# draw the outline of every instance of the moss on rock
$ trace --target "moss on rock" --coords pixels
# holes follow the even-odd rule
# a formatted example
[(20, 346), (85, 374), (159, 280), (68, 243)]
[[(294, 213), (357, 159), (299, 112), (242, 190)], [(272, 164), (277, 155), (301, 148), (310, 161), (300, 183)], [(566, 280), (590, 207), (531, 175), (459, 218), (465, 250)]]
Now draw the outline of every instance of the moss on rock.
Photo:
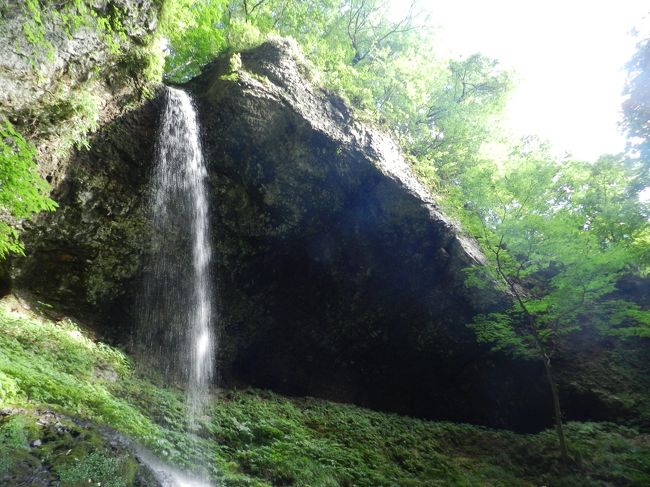
[[(134, 442), (148, 447), (160, 458), (188, 471), (198, 463), (207, 465), (213, 479), (225, 487), (290, 485), (301, 486), (399, 486), (500, 485), (530, 487), (540, 485), (572, 487), (625, 485), (643, 487), (650, 482), (650, 439), (635, 429), (609, 423), (568, 423), (567, 434), (572, 462), (568, 465), (561, 463), (553, 430), (525, 435), (461, 424), (427, 421), (310, 398), (288, 398), (263, 390), (228, 390), (215, 393), (195, 435), (188, 434), (184, 391), (155, 383), (150, 376), (136, 373), (130, 360), (121, 351), (92, 339), (84, 329), (68, 321), (52, 322), (24, 309), (18, 301), (5, 299), (0, 306), (0, 391), (9, 382), (14, 392), (3, 398), (0, 414), (0, 482), (4, 485), (86, 485), (99, 482), (104, 486), (158, 485), (134, 452)], [(110, 379), (96, 369), (115, 371)]]

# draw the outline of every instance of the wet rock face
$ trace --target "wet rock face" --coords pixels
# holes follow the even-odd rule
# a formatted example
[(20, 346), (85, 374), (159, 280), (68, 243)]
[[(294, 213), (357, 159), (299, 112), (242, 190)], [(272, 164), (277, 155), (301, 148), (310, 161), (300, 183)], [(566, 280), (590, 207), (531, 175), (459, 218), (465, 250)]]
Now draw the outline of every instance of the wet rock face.
[(132, 309), (131, 296), (136, 289), (148, 237), (147, 219), (143, 205), (146, 194), (149, 171), (153, 160), (160, 102), (152, 101), (129, 113), (117, 118), (94, 134), (90, 142), (90, 149), (75, 151), (68, 164), (65, 176), (53, 192), (53, 197), (60, 205), (56, 212), (39, 216), (35, 222), (29, 224), (23, 233), (27, 256), (14, 258), (12, 268), (15, 290), (25, 293), (57, 310), (95, 323), (102, 333), (124, 343), (130, 334)]
[(222, 373), (227, 382), (243, 382), (295, 394), (316, 395), (414, 414), (498, 424), (512, 412), (497, 409), (496, 402), (524, 384), (516, 372), (503, 370), (512, 363), (478, 346), (466, 324), (476, 312), (497, 304), (499, 297), (467, 288), (464, 269), (481, 262), (483, 256), (437, 208), (432, 198), (416, 179), (392, 142), (379, 132), (356, 123), (342, 101), (313, 84), (296, 48), (286, 41), (278, 40), (241, 54), (242, 69), (232, 75), (228, 58), (217, 62), (187, 86), (197, 101), (204, 132), (205, 153), (213, 191), (212, 209), (221, 314), (221, 345)]
[[(224, 385), (251, 384), (293, 394), (313, 395), (427, 417), (454, 419), (492, 425), (534, 428), (548, 424), (552, 416), (538, 365), (514, 362), (477, 344), (466, 324), (475, 313), (498, 305), (500, 296), (467, 288), (464, 269), (481, 262), (481, 254), (438, 209), (429, 194), (417, 181), (391, 141), (379, 132), (356, 123), (342, 101), (313, 84), (294, 46), (280, 39), (241, 54), (242, 70), (230, 74), (230, 59), (220, 59), (186, 87), (195, 97), (204, 135), (204, 149), (210, 184), (210, 206), (217, 287), (220, 374)], [(148, 227), (144, 204), (154, 151), (160, 108), (160, 99), (113, 120), (92, 138), (90, 150), (77, 151), (55, 195), (61, 206), (55, 214), (45, 215), (24, 234), (29, 256), (14, 263), (15, 287), (29, 291), (36, 299), (95, 324), (99, 332), (126, 344), (135, 324), (137, 299), (148, 250)]]

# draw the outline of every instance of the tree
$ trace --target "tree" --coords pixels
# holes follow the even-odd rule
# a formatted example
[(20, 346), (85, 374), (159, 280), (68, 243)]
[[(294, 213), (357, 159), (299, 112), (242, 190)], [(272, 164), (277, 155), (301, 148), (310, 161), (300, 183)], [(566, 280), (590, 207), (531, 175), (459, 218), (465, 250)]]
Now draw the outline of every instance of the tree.
[(622, 125), (627, 134), (631, 148), (637, 151), (641, 164), (641, 177), (639, 183), (646, 186), (650, 185), (650, 36), (638, 43), (636, 52), (628, 64), (628, 79), (625, 91), (627, 98), (623, 105), (623, 121)]
[(342, 11), (346, 12), (346, 31), (354, 53), (351, 64), (355, 65), (365, 60), (397, 34), (408, 32), (419, 29), (414, 23), (415, 16), (414, 12), (415, 1), (411, 2), (406, 15), (397, 21), (387, 21), (389, 5), (385, 2), (374, 0), (349, 0), (342, 5)]
[(10, 253), (23, 253), (23, 247), (16, 226), (21, 219), (29, 218), (41, 211), (53, 211), (57, 206), (55, 202), (48, 197), (49, 191), (49, 184), (38, 174), (35, 162), (36, 152), (32, 144), (27, 142), (8, 120), (0, 118), (0, 258), (5, 258)]
[(483, 143), (491, 139), (494, 133), (494, 118), (501, 112), (511, 88), (510, 76), (507, 72), (500, 70), (497, 61), (478, 54), (462, 59), (450, 61), (441, 83), (430, 91), (426, 104), (419, 111), (422, 115), (420, 122), (420, 133), (423, 129), (428, 133), (421, 133), (418, 141), (413, 147), (413, 151), (416, 156), (430, 161), (439, 168), (441, 179), (453, 185), (458, 183), (458, 174), (463, 171), (464, 166), (474, 164)]
[[(553, 359), (568, 335), (588, 324), (598, 327), (602, 333), (613, 333), (616, 324), (636, 325), (647, 331), (650, 317), (633, 303), (610, 298), (620, 277), (637, 269), (632, 243), (636, 234), (647, 227), (646, 208), (629, 188), (634, 179), (616, 157), (603, 158), (594, 165), (578, 161), (555, 161), (548, 153), (548, 149), (534, 140), (528, 140), (517, 148), (502, 169), (488, 160), (461, 175), (466, 205), (468, 227), (473, 229), (489, 259), (488, 270), (513, 298), (509, 309), (476, 317), (473, 324), (479, 341), (494, 343), (495, 348), (542, 361), (552, 401), (561, 458), (568, 460), (568, 452), (563, 428), (560, 396), (554, 373)], [(478, 281), (470, 276), (470, 283)]]
[(183, 82), (198, 74), (202, 66), (208, 63), (220, 52), (224, 51), (227, 46), (225, 19), (227, 0), (209, 0), (198, 2), (194, 0), (175, 0), (164, 2), (160, 18), (159, 32), (166, 43), (167, 55), (165, 59), (164, 77), (175, 82)]

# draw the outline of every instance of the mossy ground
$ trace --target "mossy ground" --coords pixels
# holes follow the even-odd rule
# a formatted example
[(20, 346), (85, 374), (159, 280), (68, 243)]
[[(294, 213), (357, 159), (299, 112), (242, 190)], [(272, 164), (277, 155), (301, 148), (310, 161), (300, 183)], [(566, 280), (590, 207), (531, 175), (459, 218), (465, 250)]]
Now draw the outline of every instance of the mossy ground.
[(0, 415), (0, 485), (21, 485), (38, 486), (61, 485), (70, 486), (101, 485), (105, 487), (126, 487), (132, 485), (146, 485), (147, 474), (128, 448), (108, 439), (91, 424), (81, 424), (70, 419), (49, 411), (7, 410)]
[[(104, 439), (100, 431), (107, 426), (132, 438), (172, 464), (185, 469), (197, 462), (209, 465), (215, 479), (228, 486), (296, 485), (301, 486), (433, 486), (437, 485), (480, 486), (563, 486), (650, 485), (650, 438), (633, 429), (609, 423), (570, 423), (567, 428), (573, 462), (568, 467), (559, 462), (553, 431), (524, 435), (459, 424), (425, 421), (310, 398), (290, 399), (263, 390), (221, 391), (200, 423), (198, 435), (188, 437), (183, 391), (159, 385), (135, 372), (131, 360), (118, 350), (95, 341), (71, 321), (50, 321), (20, 309), (19, 303), (7, 299), (0, 307), (0, 403), (5, 409), (0, 421), (0, 479), (25, 468), (46, 472), (54, 485), (76, 485), (85, 478), (106, 479), (102, 485), (132, 485), (136, 467), (128, 453)], [(56, 422), (42, 420), (44, 415), (57, 418)], [(36, 439), (43, 441), (40, 446), (31, 446)], [(92, 427), (77, 420), (92, 421)]]

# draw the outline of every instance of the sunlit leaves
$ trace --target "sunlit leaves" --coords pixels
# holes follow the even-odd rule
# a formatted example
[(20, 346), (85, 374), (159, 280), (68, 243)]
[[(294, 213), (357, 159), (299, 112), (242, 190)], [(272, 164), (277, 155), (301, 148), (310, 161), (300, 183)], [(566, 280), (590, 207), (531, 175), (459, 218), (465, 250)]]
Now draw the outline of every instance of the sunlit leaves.
[(161, 16), (159, 32), (166, 38), (168, 52), (165, 65), (165, 77), (174, 81), (185, 81), (199, 73), (201, 67), (226, 48), (227, 44), (225, 25), (227, 0), (173, 0), (165, 2)]
[(0, 121), (0, 258), (6, 257), (7, 253), (21, 253), (23, 249), (15, 224), (19, 219), (27, 218), (41, 211), (53, 211), (56, 207), (56, 203), (48, 197), (49, 191), (49, 184), (39, 176), (34, 160), (36, 155), (34, 147), (19, 134), (8, 120)]
[(518, 333), (516, 329), (516, 324), (510, 314), (506, 313), (494, 313), (487, 315), (483, 314), (476, 317), (471, 325), (476, 334), (477, 341), (480, 343), (489, 343), (495, 351), (502, 350), (520, 355), (533, 357), (534, 356), (527, 338), (525, 334)]
[(650, 38), (646, 38), (639, 42), (636, 53), (628, 64), (629, 75), (626, 90), (627, 99), (623, 106), (624, 114), (623, 127), (627, 132), (631, 147), (638, 152), (644, 164), (643, 178), (646, 185), (650, 183)]
[[(620, 325), (631, 333), (645, 333), (644, 314), (631, 312), (638, 306), (631, 302), (611, 300), (618, 281), (623, 275), (640, 271), (637, 256), (640, 240), (648, 231), (648, 205), (641, 202), (635, 189), (635, 172), (623, 159), (611, 156), (603, 157), (595, 163), (554, 159), (544, 145), (527, 139), (514, 150), (509, 159), (498, 167), (492, 161), (485, 161), (461, 174), (461, 194), (466, 202), (464, 215), (469, 227), (479, 239), (497, 276), (506, 281), (516, 298), (509, 314), (511, 322), (504, 321), (501, 314), (481, 318), (475, 323), (483, 338), (487, 337), (486, 323), (493, 323), (489, 329), (494, 342), (521, 352), (535, 340), (552, 350), (558, 338), (588, 323), (607, 333)], [(521, 337), (521, 342), (511, 339), (512, 332)]]

